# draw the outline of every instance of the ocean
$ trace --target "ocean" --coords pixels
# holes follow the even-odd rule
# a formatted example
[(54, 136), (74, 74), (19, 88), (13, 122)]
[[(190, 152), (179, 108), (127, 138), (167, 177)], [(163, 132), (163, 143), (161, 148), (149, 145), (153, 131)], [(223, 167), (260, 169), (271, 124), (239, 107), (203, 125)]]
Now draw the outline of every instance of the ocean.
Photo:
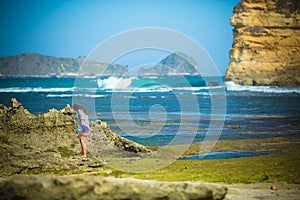
[[(10, 106), (10, 99), (14, 97), (19, 101), (32, 113), (36, 115), (46, 112), (51, 108), (60, 109), (64, 108), (67, 104), (80, 103), (87, 108), (91, 120), (98, 119), (107, 122), (112, 130), (127, 138), (148, 146), (161, 146), (169, 144), (181, 144), (202, 142), (210, 134), (215, 135), (217, 140), (257, 139), (279, 137), (293, 137), (300, 136), (300, 88), (284, 88), (265, 86), (244, 86), (228, 82), (223, 83), (221, 77), (212, 77), (206, 78), (191, 76), (181, 77), (157, 77), (139, 78), (135, 77), (127, 78), (108, 77), (99, 79), (95, 77), (77, 78), (0, 78), (0, 104)], [(214, 84), (207, 84), (208, 80)]]

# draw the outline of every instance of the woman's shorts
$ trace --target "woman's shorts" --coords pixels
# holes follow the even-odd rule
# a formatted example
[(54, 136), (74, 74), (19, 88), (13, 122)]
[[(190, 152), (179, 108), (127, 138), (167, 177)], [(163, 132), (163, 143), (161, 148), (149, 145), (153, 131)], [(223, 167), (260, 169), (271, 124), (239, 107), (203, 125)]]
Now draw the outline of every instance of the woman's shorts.
[(89, 134), (89, 128), (84, 125), (78, 125), (77, 130), (78, 131), (80, 135), (85, 135), (85, 136)]

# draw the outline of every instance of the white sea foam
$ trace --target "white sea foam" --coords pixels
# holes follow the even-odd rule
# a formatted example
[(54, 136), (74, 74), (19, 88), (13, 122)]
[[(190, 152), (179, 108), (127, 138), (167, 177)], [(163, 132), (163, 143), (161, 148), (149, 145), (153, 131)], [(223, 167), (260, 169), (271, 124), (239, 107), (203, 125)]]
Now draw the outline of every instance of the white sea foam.
[(286, 88), (271, 86), (247, 86), (236, 84), (232, 81), (230, 81), (225, 83), (228, 91), (246, 91), (255, 92), (272, 93), (300, 93), (300, 88)]
[(140, 92), (164, 92), (162, 93), (167, 92), (171, 92), (172, 90), (171, 88), (161, 87), (153, 87), (151, 88), (136, 88), (135, 91)]
[(97, 83), (99, 88), (108, 89), (124, 89), (129, 87), (131, 83), (131, 81), (135, 78), (124, 78), (110, 77), (106, 79), (98, 79)]
[(63, 98), (68, 97), (80, 97), (95, 98), (103, 98), (109, 96), (107, 95), (91, 94), (48, 94), (47, 96), (48, 98), (59, 97)]
[(31, 92), (32, 90), (32, 88), (26, 87), (21, 88), (23, 87), (11, 87), (9, 88), (0, 88), (0, 93), (11, 93), (16, 92), (14, 93), (23, 92)]
[(0, 93), (18, 93), (35, 92), (71, 92), (75, 90), (75, 88), (51, 88), (33, 87), (11, 87), (7, 88), (0, 88)]
[(36, 88), (32, 88), (32, 91), (35, 92), (70, 92), (74, 91), (75, 88), (74, 87), (72, 88), (43, 88), (40, 87)]
[(158, 88), (152, 87), (154, 88), (132, 88), (116, 89), (107, 89), (103, 91), (108, 92), (114, 92), (131, 93), (141, 93), (154, 92), (158, 93), (156, 92), (162, 92), (162, 93), (166, 92), (170, 92), (173, 90), (170, 88), (162, 88), (156, 87)]
[(211, 94), (208, 92), (194, 92), (191, 94), (196, 95), (203, 95), (206, 96)]
[(50, 97), (48, 98), (55, 97), (62, 97), (60, 98), (68, 97), (72, 97), (72, 94), (49, 94), (45, 97)]
[(225, 87), (223, 86), (205, 86), (201, 87), (178, 87), (174, 88), (174, 90), (178, 90), (193, 91), (197, 91), (206, 90), (210, 90), (221, 89)]

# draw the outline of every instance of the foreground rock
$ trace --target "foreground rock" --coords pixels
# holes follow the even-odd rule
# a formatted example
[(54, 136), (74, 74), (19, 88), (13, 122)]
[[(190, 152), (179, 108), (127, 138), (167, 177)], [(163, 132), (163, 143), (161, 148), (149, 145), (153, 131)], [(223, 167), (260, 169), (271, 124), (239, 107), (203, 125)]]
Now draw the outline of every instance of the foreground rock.
[(213, 200), (222, 199), (226, 196), (227, 189), (223, 187), (216, 187), (205, 185), (198, 183), (185, 182), (177, 183), (168, 183), (130, 179), (105, 178), (97, 176), (70, 176), (66, 177), (36, 176), (18, 176), (10, 180), (3, 179), (0, 183), (0, 199), (70, 199), (164, 199), (185, 200), (190, 199)]
[[(88, 171), (97, 167), (101, 168), (102, 164), (91, 156), (83, 162), (80, 156), (81, 150), (75, 127), (76, 115), (69, 105), (65, 108), (61, 110), (52, 109), (48, 112), (38, 116), (34, 116), (19, 103), (16, 99), (12, 99), (12, 107), (6, 107), (0, 104), (0, 166), (0, 176), (9, 176), (17, 174), (64, 173), (75, 170)], [(148, 148), (123, 138), (112, 132), (106, 124), (100, 121), (97, 121), (91, 124), (91, 138), (97, 137), (99, 139), (97, 148), (104, 152), (112, 153), (119, 150), (131, 152), (137, 155), (151, 152)]]
[(265, 85), (288, 86), (300, 86), (300, 5), (299, 1), (293, 0), (242, 0), (234, 9), (234, 13), (231, 19), (231, 23), (234, 27), (234, 39), (232, 48), (230, 51), (230, 62), (227, 70), (225, 79), (239, 84), (250, 85)]

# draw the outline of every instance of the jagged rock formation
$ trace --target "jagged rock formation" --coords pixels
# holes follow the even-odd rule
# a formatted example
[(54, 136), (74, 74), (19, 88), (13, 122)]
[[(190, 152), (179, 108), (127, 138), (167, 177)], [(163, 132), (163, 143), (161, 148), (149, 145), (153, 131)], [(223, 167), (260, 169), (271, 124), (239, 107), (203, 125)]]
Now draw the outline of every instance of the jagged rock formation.
[(182, 53), (176, 52), (178, 53), (173, 53), (168, 56), (162, 60), (161, 59), (160, 63), (152, 67), (148, 68), (143, 68), (143, 67), (139, 70), (138, 75), (143, 77), (152, 76), (171, 76), (194, 75), (198, 75), (200, 74), (197, 67), (196, 62), (190, 57)]
[[(30, 53), (17, 54), (19, 55), (3, 57), (0, 58), (0, 77), (50, 77), (54, 76), (58, 77), (91, 76), (122, 76), (128, 72), (128, 66), (116, 64), (109, 64), (101, 62), (96, 60), (86, 59), (84, 57), (74, 58), (61, 58), (50, 56), (46, 56), (38, 54)], [(84, 69), (79, 70), (82, 63), (84, 63)]]
[(230, 52), (230, 61), (225, 78), (227, 81), (231, 80), (238, 84), (251, 85), (265, 85), (288, 86), (300, 86), (300, 2), (295, 0), (243, 0), (235, 6), (233, 15), (230, 22), (234, 27), (234, 37), (233, 46)]
[[(90, 144), (90, 151), (94, 151), (95, 152), (100, 151), (102, 155), (108, 155), (112, 156), (112, 154), (116, 154), (113, 156), (115, 156), (121, 152), (126, 151), (124, 152), (129, 152), (133, 153), (129, 155), (141, 156), (140, 155), (139, 153), (145, 154), (146, 153), (151, 153), (151, 150), (149, 148), (122, 137), (112, 131), (111, 130), (105, 122), (100, 122), (102, 121), (98, 120), (94, 122), (91, 122), (91, 133), (89, 137), (88, 136), (88, 140)], [(100, 147), (98, 146), (103, 147), (100, 149), (91, 149), (94, 147)]]
[(135, 199), (148, 200), (161, 199), (184, 200), (194, 199), (209, 200), (219, 200), (224, 199), (227, 191), (226, 187), (218, 187), (196, 183), (189, 182), (173, 183), (159, 182), (130, 179), (105, 178), (97, 176), (71, 176), (67, 177), (33, 176), (19, 176), (10, 180), (0, 179), (0, 199), (38, 199), (42, 200), (51, 199)]
[[(91, 159), (83, 164), (80, 155), (81, 149), (75, 127), (76, 116), (72, 108), (68, 104), (65, 109), (60, 110), (52, 109), (48, 112), (41, 115), (35, 116), (26, 110), (16, 99), (12, 99), (12, 107), (6, 107), (0, 104), (0, 166), (0, 176), (8, 176), (16, 174), (21, 174), (51, 172), (55, 173), (59, 171), (64, 171), (80, 169), (83, 167), (93, 167), (102, 165), (95, 159)], [(142, 153), (151, 153), (150, 149), (131, 141), (121, 137), (110, 130), (105, 122), (97, 121), (91, 124), (91, 139), (96, 138), (101, 139), (97, 144), (101, 151), (106, 151), (112, 153), (122, 150), (135, 153), (137, 157)]]

